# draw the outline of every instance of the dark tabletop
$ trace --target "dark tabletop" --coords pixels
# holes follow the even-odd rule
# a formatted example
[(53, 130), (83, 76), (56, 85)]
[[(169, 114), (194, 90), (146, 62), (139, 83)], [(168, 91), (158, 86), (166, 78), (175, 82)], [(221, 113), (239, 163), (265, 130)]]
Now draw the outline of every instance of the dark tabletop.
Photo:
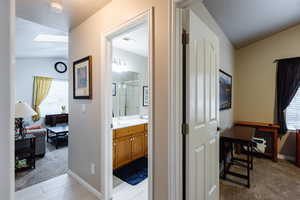
[(51, 127), (47, 127), (48, 130), (53, 133), (61, 133), (68, 132), (69, 131), (68, 126), (69, 125), (65, 125), (63, 126), (59, 126)]
[(231, 139), (236, 140), (248, 142), (252, 141), (253, 136), (254, 138), (255, 132), (255, 128), (251, 127), (239, 126), (235, 126), (229, 129), (224, 130), (220, 135), (221, 139), (223, 138), (227, 139)]

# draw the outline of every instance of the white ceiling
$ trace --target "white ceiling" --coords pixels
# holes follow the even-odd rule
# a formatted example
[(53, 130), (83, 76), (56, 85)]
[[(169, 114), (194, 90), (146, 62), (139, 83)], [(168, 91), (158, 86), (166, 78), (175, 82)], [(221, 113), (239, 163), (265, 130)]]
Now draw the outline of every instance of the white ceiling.
[(51, 58), (68, 58), (68, 43), (46, 42), (35, 42), (34, 39), (37, 35), (42, 34), (58, 35), (62, 35), (66, 36), (67, 34), (66, 32), (51, 28), (35, 23), (20, 18), (16, 18), (16, 58), (34, 58), (44, 57)]
[[(204, 3), (210, 12), (214, 17), (225, 33), (236, 47), (242, 47), (280, 31), (300, 23), (300, 0), (222, 0), (204, 0)], [(71, 28), (81, 23), (87, 18), (92, 15), (98, 10), (112, 0), (63, 0), (64, 8), (63, 13), (57, 13), (50, 9), (49, 4), (51, 0), (16, 0), (16, 12), (17, 16), (40, 24), (57, 29), (67, 31)]]
[(239, 48), (266, 37), (300, 23), (300, 0), (220, 0), (204, 0), (204, 4), (233, 44)]
[[(143, 56), (148, 56), (148, 37), (147, 24), (142, 24), (136, 28), (117, 37), (113, 39), (113, 46), (120, 49), (127, 51)], [(126, 39), (128, 40), (124, 40), (124, 38)]]
[(101, 8), (112, 0), (62, 0), (64, 7), (63, 13), (57, 13), (52, 10), (49, 5), (50, 5), (51, 0), (16, 0), (16, 13), (17, 17), (18, 17), (54, 28), (66, 31), (80, 24), (87, 18), (92, 15)]

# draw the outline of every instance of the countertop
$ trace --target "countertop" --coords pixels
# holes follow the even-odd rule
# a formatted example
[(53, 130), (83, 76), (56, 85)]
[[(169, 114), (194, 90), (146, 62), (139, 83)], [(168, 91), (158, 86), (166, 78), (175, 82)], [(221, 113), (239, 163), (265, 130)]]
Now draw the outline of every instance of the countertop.
[(113, 120), (113, 130), (120, 129), (120, 128), (124, 128), (137, 125), (146, 124), (148, 123), (148, 119), (144, 119), (136, 118), (134, 119), (127, 119), (117, 120)]

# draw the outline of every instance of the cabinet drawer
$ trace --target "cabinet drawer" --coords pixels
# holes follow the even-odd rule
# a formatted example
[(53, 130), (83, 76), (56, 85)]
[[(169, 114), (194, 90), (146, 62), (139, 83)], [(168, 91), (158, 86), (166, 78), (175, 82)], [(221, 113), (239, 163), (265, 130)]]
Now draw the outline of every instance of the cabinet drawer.
[(132, 134), (144, 132), (145, 128), (144, 129), (144, 125), (138, 125), (134, 126), (128, 127), (130, 129), (130, 133)]
[(136, 125), (138, 126), (133, 126), (124, 128), (116, 129), (115, 132), (115, 138), (118, 138), (127, 136), (137, 133), (143, 132), (144, 130), (144, 125)]
[(124, 128), (120, 128), (115, 130), (115, 138), (125, 137), (126, 136), (130, 136), (131, 135), (130, 130), (130, 128), (128, 127)]

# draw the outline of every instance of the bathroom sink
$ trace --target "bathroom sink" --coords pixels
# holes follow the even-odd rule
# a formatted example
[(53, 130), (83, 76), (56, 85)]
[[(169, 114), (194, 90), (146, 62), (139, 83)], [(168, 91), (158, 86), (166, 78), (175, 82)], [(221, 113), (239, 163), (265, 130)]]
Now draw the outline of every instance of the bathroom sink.
[(142, 122), (146, 120), (134, 119), (130, 119), (132, 120), (119, 120), (118, 123), (122, 125), (127, 124), (135, 124), (142, 123), (144, 123)]
[(123, 125), (135, 123), (131, 120), (120, 120), (119, 119), (118, 124)]
[(123, 127), (132, 126), (140, 124), (146, 123), (149, 121), (145, 119), (122, 119), (124, 120), (119, 120), (116, 122), (115, 123), (116, 126), (113, 126), (117, 128), (118, 127)]

